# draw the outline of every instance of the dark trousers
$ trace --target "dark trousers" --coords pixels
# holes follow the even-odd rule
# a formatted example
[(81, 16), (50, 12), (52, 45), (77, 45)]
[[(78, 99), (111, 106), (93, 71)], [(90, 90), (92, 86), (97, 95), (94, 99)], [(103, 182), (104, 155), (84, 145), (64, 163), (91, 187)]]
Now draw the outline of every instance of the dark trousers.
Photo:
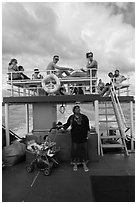
[(78, 162), (76, 161), (82, 162), (83, 161), (87, 161), (87, 151), (88, 153), (87, 148), (87, 141), (83, 143), (76, 143), (72, 142), (71, 147), (71, 156), (72, 162), (76, 162), (74, 161)]

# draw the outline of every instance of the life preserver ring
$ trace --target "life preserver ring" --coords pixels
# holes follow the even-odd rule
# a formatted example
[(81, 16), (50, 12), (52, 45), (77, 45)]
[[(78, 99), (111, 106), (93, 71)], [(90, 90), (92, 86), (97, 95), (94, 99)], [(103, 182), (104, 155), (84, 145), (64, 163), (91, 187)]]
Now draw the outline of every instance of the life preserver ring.
[(54, 74), (49, 74), (51, 75), (48, 75), (43, 79), (41, 83), (42, 83), (42, 86), (44, 90), (48, 93), (54, 93), (58, 91), (60, 87), (61, 83), (60, 85), (60, 81), (58, 77)]

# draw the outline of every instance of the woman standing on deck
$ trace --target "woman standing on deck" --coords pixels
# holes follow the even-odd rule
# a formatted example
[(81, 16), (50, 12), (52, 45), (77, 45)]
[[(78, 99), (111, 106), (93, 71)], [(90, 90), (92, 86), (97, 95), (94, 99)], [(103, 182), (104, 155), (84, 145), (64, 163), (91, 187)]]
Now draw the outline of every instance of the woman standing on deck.
[(83, 114), (80, 113), (80, 107), (77, 105), (73, 107), (73, 112), (74, 114), (69, 117), (66, 124), (63, 125), (63, 128), (66, 130), (70, 125), (71, 127), (71, 133), (72, 147), (71, 152), (72, 162), (74, 165), (73, 170), (76, 171), (77, 169), (77, 165), (79, 162), (83, 164), (83, 167), (85, 171), (88, 171), (88, 167), (86, 166), (87, 154), (87, 142), (88, 132), (90, 131), (89, 124), (89, 120), (87, 116)]

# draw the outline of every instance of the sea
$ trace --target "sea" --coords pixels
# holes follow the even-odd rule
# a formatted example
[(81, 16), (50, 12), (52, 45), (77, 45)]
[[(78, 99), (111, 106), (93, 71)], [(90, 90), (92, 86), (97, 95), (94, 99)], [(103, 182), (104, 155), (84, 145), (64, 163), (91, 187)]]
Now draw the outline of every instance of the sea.
[[(9, 126), (10, 130), (11, 130), (21, 138), (26, 136), (26, 122), (25, 105), (10, 105), (9, 108)], [(64, 105), (63, 107), (60, 105), (57, 106), (57, 122), (59, 122), (66, 123), (66, 122), (68, 118), (72, 113), (72, 109), (74, 105), (74, 104), (70, 105)], [(81, 112), (82, 113), (86, 115), (89, 119), (90, 123), (90, 127), (93, 128), (95, 127), (95, 118), (94, 107), (92, 103), (88, 104), (80, 104)], [(125, 118), (126, 122), (130, 127), (130, 104), (124, 103), (122, 103), (121, 105)], [(33, 122), (32, 111), (32, 107), (30, 104), (29, 109), (29, 125), (30, 133), (33, 129)], [(134, 134), (135, 136), (135, 104), (133, 104), (133, 117), (134, 125), (133, 123)], [(5, 125), (5, 111), (3, 106), (2, 109), (2, 124)], [(114, 119), (112, 118), (116, 116), (111, 116), (112, 121)], [(113, 127), (114, 125), (112, 122), (111, 126)]]

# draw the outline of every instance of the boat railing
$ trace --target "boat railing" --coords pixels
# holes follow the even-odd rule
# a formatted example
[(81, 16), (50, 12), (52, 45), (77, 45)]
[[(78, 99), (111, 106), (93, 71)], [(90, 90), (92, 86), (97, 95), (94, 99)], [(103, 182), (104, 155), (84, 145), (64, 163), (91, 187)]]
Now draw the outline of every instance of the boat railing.
[[(49, 75), (54, 74), (59, 77), (58, 77), (60, 81), (61, 87), (65, 87), (66, 91), (65, 95), (66, 94), (70, 95), (75, 94), (72, 90), (76, 89), (77, 88), (82, 88), (83, 92), (87, 94), (97, 94), (98, 92), (97, 90), (98, 70), (95, 68), (91, 69), (90, 69), (88, 73), (87, 72), (83, 72), (79, 69), (75, 69), (70, 75), (71, 76), (64, 76), (60, 77), (59, 74), (59, 72), (57, 71), (45, 70), (47, 71), (41, 71), (40, 73), (42, 77), (43, 78), (37, 79), (33, 79), (32, 76), (33, 73), (29, 71), (30, 72), (25, 71), (24, 73), (23, 71), (9, 72), (7, 74), (7, 84), (9, 85), (8, 89), (10, 92), (12, 97), (13, 96), (32, 96), (47, 95), (42, 86), (42, 80)], [(15, 78), (17, 74), (27, 76), (26, 79), (24, 78), (21, 79)], [(55, 93), (52, 94), (55, 95)]]

